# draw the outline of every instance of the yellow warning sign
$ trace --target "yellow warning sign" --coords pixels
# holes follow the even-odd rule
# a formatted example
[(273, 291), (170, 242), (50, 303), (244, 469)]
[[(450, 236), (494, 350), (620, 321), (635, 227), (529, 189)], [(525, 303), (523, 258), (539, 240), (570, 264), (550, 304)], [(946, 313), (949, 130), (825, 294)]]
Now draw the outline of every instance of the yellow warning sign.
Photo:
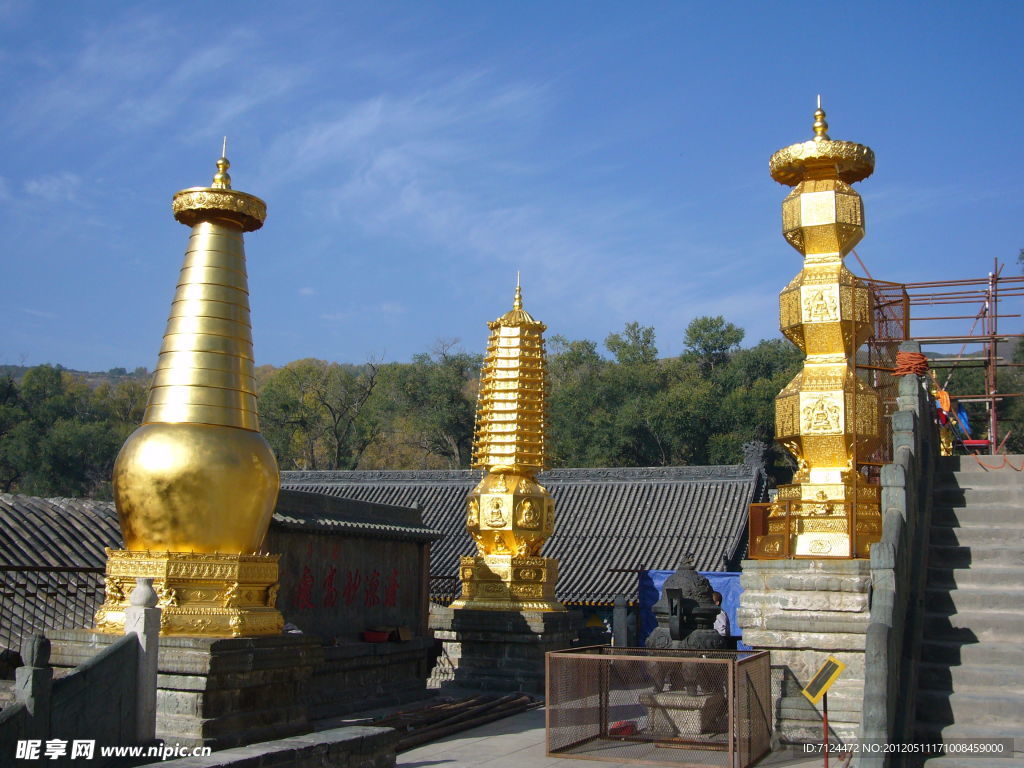
[(803, 695), (814, 704), (818, 703), (831, 685), (838, 678), (845, 668), (845, 664), (834, 657), (829, 656), (807, 685), (802, 691)]

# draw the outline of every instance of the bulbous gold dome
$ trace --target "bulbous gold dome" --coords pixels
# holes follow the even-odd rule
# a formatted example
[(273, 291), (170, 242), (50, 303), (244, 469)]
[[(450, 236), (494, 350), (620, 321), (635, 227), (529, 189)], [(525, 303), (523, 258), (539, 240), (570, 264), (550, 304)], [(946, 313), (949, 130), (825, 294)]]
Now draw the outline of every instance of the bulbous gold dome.
[(277, 498), (279, 479), (277, 463), (265, 439), (258, 432), (222, 426), (153, 423), (141, 426), (125, 441), (114, 466), (115, 501), (127, 549), (134, 550), (246, 554), (260, 550)]

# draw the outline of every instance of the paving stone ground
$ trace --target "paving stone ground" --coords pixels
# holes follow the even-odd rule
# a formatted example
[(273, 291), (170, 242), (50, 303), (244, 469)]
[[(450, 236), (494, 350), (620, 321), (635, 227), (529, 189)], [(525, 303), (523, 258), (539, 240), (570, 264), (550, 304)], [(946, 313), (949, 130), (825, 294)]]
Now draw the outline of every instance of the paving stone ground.
[[(509, 717), (426, 744), (398, 755), (397, 768), (628, 768), (636, 768), (636, 763), (620, 763), (568, 758), (548, 757), (545, 753), (545, 711), (540, 708)], [(783, 768), (822, 765), (821, 757), (814, 759), (790, 752), (771, 754), (757, 764), (758, 768)]]

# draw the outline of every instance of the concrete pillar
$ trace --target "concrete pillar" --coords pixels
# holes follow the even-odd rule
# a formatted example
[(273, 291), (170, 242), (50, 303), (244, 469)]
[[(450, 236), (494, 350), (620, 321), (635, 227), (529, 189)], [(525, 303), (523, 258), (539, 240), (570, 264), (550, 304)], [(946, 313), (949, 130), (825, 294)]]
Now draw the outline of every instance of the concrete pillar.
[(618, 647), (626, 647), (628, 643), (628, 604), (624, 595), (616, 595), (614, 599), (613, 610), (613, 646)]
[(156, 608), (158, 597), (153, 588), (151, 578), (137, 578), (135, 587), (130, 596), (130, 605), (125, 611), (125, 635), (135, 634), (139, 642), (137, 677), (137, 706), (136, 743), (147, 743), (155, 740), (159, 637), (161, 609)]
[(15, 701), (24, 705), (28, 713), (24, 738), (46, 740), (50, 735), (50, 723), (53, 670), (49, 665), (50, 653), (50, 641), (41, 635), (36, 635), (25, 640), (20, 651), (25, 665), (15, 670)]

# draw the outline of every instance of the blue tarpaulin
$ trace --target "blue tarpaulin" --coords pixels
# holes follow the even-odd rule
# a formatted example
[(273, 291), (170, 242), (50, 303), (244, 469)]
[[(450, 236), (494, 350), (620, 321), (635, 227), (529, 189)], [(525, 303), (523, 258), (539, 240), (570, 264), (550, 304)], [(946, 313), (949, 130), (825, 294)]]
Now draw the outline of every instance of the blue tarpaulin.
[[(639, 572), (638, 597), (638, 633), (637, 644), (642, 647), (649, 633), (658, 625), (652, 607), (659, 599), (664, 582), (675, 571), (667, 570), (647, 570)], [(722, 594), (722, 608), (729, 618), (731, 635), (738, 636), (740, 632), (736, 619), (736, 611), (742, 589), (738, 572), (698, 572), (708, 579), (713, 590)], [(740, 650), (750, 650), (748, 646), (739, 641), (736, 646)]]

